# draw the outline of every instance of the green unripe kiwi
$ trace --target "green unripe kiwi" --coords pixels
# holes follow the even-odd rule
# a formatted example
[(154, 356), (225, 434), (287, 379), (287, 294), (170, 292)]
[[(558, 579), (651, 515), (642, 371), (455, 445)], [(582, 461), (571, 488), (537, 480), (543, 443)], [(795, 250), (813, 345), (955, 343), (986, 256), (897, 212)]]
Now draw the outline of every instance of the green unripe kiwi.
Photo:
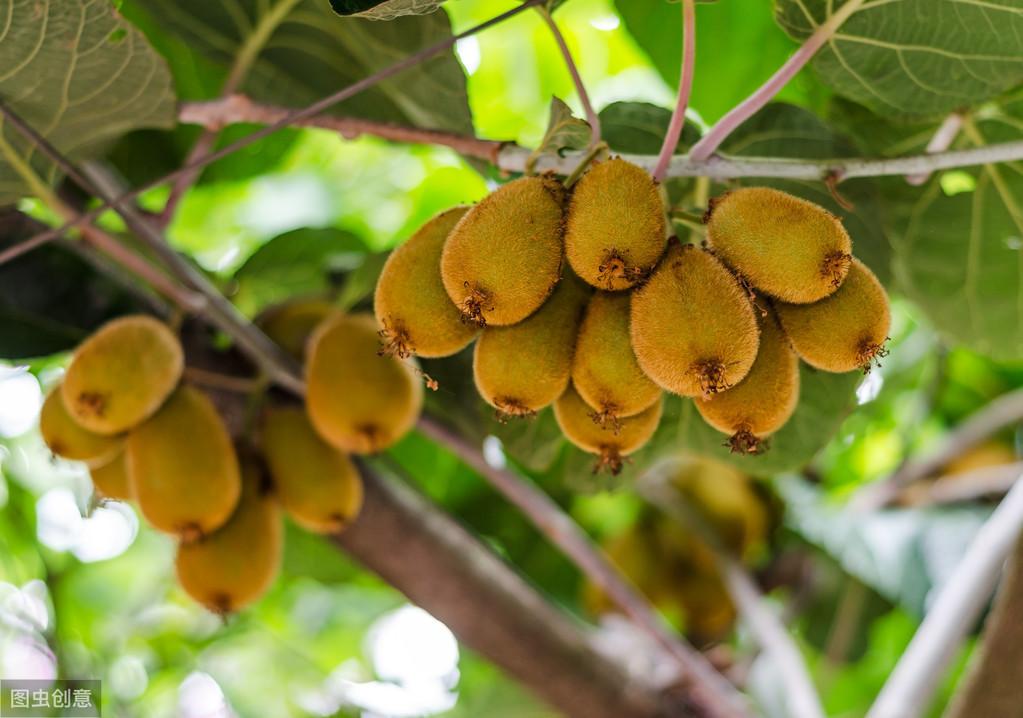
[(710, 247), (726, 263), (742, 275), (753, 287), (784, 301), (792, 303), (810, 303), (832, 294), (844, 280), (851, 262), (851, 241), (839, 218), (818, 205), (778, 190), (760, 187), (733, 190), (711, 202), (707, 222), (707, 235)]
[(480, 395), (499, 411), (499, 416), (529, 416), (555, 401), (565, 390), (569, 382), (576, 336), (589, 291), (582, 281), (567, 272), (550, 299), (535, 313), (520, 323), (510, 326), (497, 326), (484, 329), (475, 347), (473, 366), (475, 382)]
[(772, 312), (761, 318), (760, 344), (756, 360), (746, 377), (732, 388), (705, 398), (697, 397), (694, 403), (705, 421), (716, 429), (730, 435), (728, 444), (734, 453), (758, 454), (765, 449), (765, 438), (782, 427), (792, 415), (798, 402), (799, 392), (799, 376), (798, 359)]
[(706, 396), (732, 387), (746, 376), (756, 357), (759, 341), (756, 317), (749, 298), (730, 271), (713, 255), (692, 245), (673, 246), (646, 283), (633, 292), (630, 321), (632, 345), (639, 364), (648, 377), (665, 389), (684, 396)]
[(662, 390), (642, 372), (631, 346), (629, 329), (630, 313), (630, 296), (624, 293), (595, 292), (590, 299), (578, 333), (572, 369), (572, 383), (580, 395), (593, 410), (594, 420), (605, 426), (615, 427), (620, 419), (637, 414), (650, 406), (659, 399)]
[(798, 355), (811, 366), (830, 372), (845, 372), (857, 369), (868, 370), (871, 364), (886, 353), (884, 346), (890, 329), (890, 310), (886, 292), (876, 277), (862, 262), (854, 259), (845, 280), (835, 293), (813, 304), (794, 304), (776, 303), (776, 310), (784, 330)]
[(656, 430), (660, 420), (663, 402), (659, 400), (641, 413), (620, 420), (617, 432), (609, 428), (603, 428), (592, 420), (592, 411), (571, 385), (554, 404), (554, 411), (557, 422), (566, 438), (581, 449), (599, 456), (594, 469), (595, 473), (605, 468), (613, 474), (618, 474), (623, 468), (625, 457), (639, 449), (648, 442)]
[(456, 353), (471, 342), (477, 331), (473, 324), (462, 321), (461, 313), (448, 296), (441, 279), (440, 260), (445, 241), (453, 228), (466, 212), (467, 207), (456, 207), (437, 215), (416, 232), (410, 239), (391, 253), (378, 280), (374, 297), (374, 308), (386, 352), (402, 358), (414, 355), (425, 357), (442, 357)]
[(91, 467), (97, 467), (108, 463), (121, 452), (123, 445), (123, 436), (112, 436), (93, 433), (79, 425), (69, 413), (65, 405), (59, 386), (48, 395), (41, 408), (39, 422), (40, 432), (44, 441), (53, 453), (65, 459), (84, 462)]
[(481, 326), (514, 324), (526, 318), (543, 304), (560, 278), (563, 249), (563, 211), (565, 192), (560, 182), (551, 176), (544, 175), (517, 179), (501, 187), (469, 210), (448, 236), (441, 257), (441, 274), (445, 289), (465, 320)]
[(666, 242), (666, 223), (663, 205), (656, 183), (644, 169), (619, 158), (594, 164), (574, 187), (568, 211), (565, 238), (566, 257), (576, 273), (595, 288), (611, 291), (628, 289), (649, 274), (664, 251)]
[(336, 448), (352, 453), (376, 453), (394, 444), (410, 430), (418, 417), (423, 401), (423, 385), (411, 360), (379, 355), (378, 326), (373, 316), (367, 314), (347, 315), (339, 314), (323, 322), (310, 337), (307, 352), (306, 377), (307, 382), (306, 407), (312, 424), (321, 437)]

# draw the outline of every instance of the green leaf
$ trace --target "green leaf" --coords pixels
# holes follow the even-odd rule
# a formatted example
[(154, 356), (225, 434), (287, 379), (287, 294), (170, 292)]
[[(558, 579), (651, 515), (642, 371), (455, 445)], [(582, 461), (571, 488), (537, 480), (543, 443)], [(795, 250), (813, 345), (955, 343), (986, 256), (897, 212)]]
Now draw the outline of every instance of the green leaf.
[[(1023, 165), (1017, 162), (948, 172), (935, 176), (908, 207), (908, 216), (893, 226), (894, 270), (901, 290), (921, 308), (938, 330), (951, 342), (963, 343), (979, 353), (1003, 360), (1023, 359), (1023, 205)], [(999, 132), (994, 122), (979, 122), (975, 131), (986, 140), (993, 141)]]
[(444, 0), (330, 0), (331, 7), (340, 15), (351, 15), (365, 17), (377, 20), (390, 20), (405, 15), (419, 15), (431, 13), (438, 9)]
[[(599, 112), (603, 138), (614, 151), (630, 154), (657, 154), (660, 150), (673, 113), (669, 110), (646, 102), (614, 102)], [(699, 132), (693, 122), (686, 122), (676, 152), (682, 153), (699, 139)]]
[[(116, 316), (140, 310), (138, 303), (120, 287), (98, 272), (65, 245), (51, 244), (39, 248), (0, 267), (0, 359), (22, 359), (43, 356), (72, 348), (103, 322)], [(38, 232), (41, 227), (19, 212), (7, 210), (0, 212), (0, 251)]]
[[(816, 55), (812, 63), (822, 80), (835, 91), (883, 113), (914, 116), (935, 115), (987, 100), (1023, 81), (1023, 8), (1014, 0), (992, 0), (984, 3), (970, 0), (868, 0), (837, 29), (834, 36)], [(802, 42), (842, 4), (829, 0), (776, 0), (776, 19), (789, 35)]]
[(578, 150), (586, 147), (590, 141), (592, 134), (590, 126), (584, 120), (574, 117), (571, 110), (567, 104), (557, 97), (552, 97), (547, 129), (542, 140), (530, 155), (529, 162), (533, 162), (542, 155), (551, 154), (560, 154), (567, 150)]
[[(796, 45), (775, 25), (768, 2), (733, 2), (698, 5), (696, 13), (696, 73), (690, 106), (709, 122), (715, 121), (759, 87), (793, 52)], [(676, 88), (679, 80), (682, 34), (682, 13), (680, 4), (654, 0), (616, 0), (615, 5), (628, 30), (647, 54), (662, 77)], [(799, 75), (782, 90), (778, 99), (816, 106), (827, 92), (808, 75)]]
[(331, 288), (341, 273), (355, 269), (363, 264), (367, 251), (363, 242), (356, 236), (341, 230), (330, 228), (320, 229), (304, 228), (285, 233), (269, 241), (249, 257), (234, 275), (239, 289), (233, 299), (243, 311), (254, 313), (263, 307), (297, 295), (322, 293)]
[(784, 427), (771, 437), (769, 450), (759, 456), (733, 455), (725, 445), (726, 436), (707, 425), (700, 416), (691, 400), (672, 397), (666, 402), (664, 418), (651, 444), (635, 459), (638, 464), (668, 452), (686, 449), (730, 463), (753, 475), (766, 476), (802, 468), (826, 445), (838, 430), (846, 416), (855, 406), (854, 390), (863, 378), (859, 373), (831, 374), (800, 365), (800, 400), (794, 415)]
[[(807, 110), (783, 103), (771, 103), (739, 127), (722, 146), (725, 153), (735, 155), (821, 159), (852, 156), (858, 154), (853, 144), (833, 131), (819, 118)], [(881, 222), (882, 210), (874, 182), (867, 179), (842, 182), (837, 191), (854, 206), (851, 210), (840, 205), (822, 182), (815, 182), (755, 178), (741, 181), (743, 185), (768, 186), (795, 194), (820, 205), (841, 217), (853, 241), (853, 252), (876, 273), (881, 281), (887, 283), (890, 277), (891, 249)]]
[[(186, 99), (206, 99), (220, 93), (219, 83), (196, 77), (194, 54), (203, 63), (211, 63), (225, 78), (230, 67), (241, 68), (244, 79), (239, 89), (257, 101), (297, 107), (306, 106), (451, 35), (450, 24), (445, 13), (400, 17), (387, 24), (359, 18), (339, 18), (324, 0), (178, 0), (124, 0), (124, 13), (144, 28), (154, 44), (166, 55)], [(469, 133), (472, 127), (464, 74), (452, 51), (446, 52), (409, 69), (333, 107), (329, 112), (386, 122), (411, 123), (419, 126)]]
[[(117, 137), (140, 127), (171, 127), (175, 118), (175, 99), (167, 66), (139, 32), (119, 17), (110, 3), (79, 0), (27, 3), (14, 0), (0, 0), (0, 25), (0, 96), (28, 123), (39, 130), (53, 145), (76, 161), (99, 156)], [(0, 124), (0, 205), (11, 203), (27, 195), (37, 194), (31, 174), (52, 185), (59, 173), (14, 129)], [(28, 162), (20, 171), (15, 166)]]

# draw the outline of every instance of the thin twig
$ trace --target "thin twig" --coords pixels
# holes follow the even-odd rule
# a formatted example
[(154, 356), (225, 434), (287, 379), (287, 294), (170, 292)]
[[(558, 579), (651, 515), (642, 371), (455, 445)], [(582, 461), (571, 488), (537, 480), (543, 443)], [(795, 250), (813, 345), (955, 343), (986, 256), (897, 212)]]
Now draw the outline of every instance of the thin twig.
[(565, 39), (551, 13), (543, 6), (538, 6), (537, 10), (548, 26), (558, 46), (579, 98), (587, 121), (591, 129), (591, 139), (588, 147), (593, 148), (601, 142), (601, 126), (599, 116), (591, 103), (590, 98), (575, 61)]
[(848, 0), (844, 4), (816, 29), (804, 43), (782, 66), (779, 70), (751, 95), (724, 116), (693, 146), (690, 155), (694, 160), (701, 161), (710, 158), (724, 141), (733, 131), (770, 101), (809, 61), (823, 45), (829, 41), (841, 25), (862, 6), (865, 0)]
[(1023, 481), (1018, 481), (979, 531), (951, 575), (946, 580), (913, 638), (894, 669), (869, 712), (866, 718), (915, 718), (927, 709), (937, 686), (968, 632), (973, 626), (991, 594), (1005, 561), (1023, 528)]
[(758, 644), (775, 666), (784, 685), (790, 714), (795, 718), (824, 718), (825, 714), (805, 661), (799, 649), (779, 617), (768, 605), (755, 582), (741, 563), (732, 556), (715, 531), (697, 510), (686, 503), (675, 489), (669, 485), (667, 478), (677, 473), (675, 460), (666, 460), (649, 469), (636, 483), (636, 490), (646, 501), (672, 518), (692, 528), (710, 549), (730, 595), (740, 615), (746, 623)]
[(685, 116), (691, 92), (695, 65), (695, 0), (682, 0), (683, 24), (683, 41), (679, 88), (677, 100), (662, 146), (656, 166), (652, 174), (655, 181), (660, 182), (665, 178), (671, 158), (675, 154), (685, 122)]
[(850, 500), (850, 505), (860, 510), (873, 510), (884, 506), (893, 501), (902, 487), (934, 474), (942, 467), (961, 454), (1003, 428), (1023, 420), (1023, 389), (1018, 389), (1000, 396), (972, 415), (958, 427), (947, 435), (936, 448), (916, 459), (908, 462), (886, 479), (866, 486)]
[[(946, 117), (929, 142), (925, 150), (928, 154), (932, 154), (946, 151), (951, 146), (963, 125), (964, 115), (960, 112), (953, 112)], [(930, 172), (907, 175), (906, 180), (910, 185), (919, 186), (927, 182), (931, 174)]]
[(900, 498), (900, 503), (915, 507), (963, 502), (1001, 495), (1011, 489), (1017, 479), (1023, 471), (1023, 461), (984, 467), (943, 478), (933, 482), (923, 481), (909, 486)]
[(195, 384), (212, 389), (218, 389), (234, 393), (245, 394), (252, 394), (265, 386), (265, 381), (258, 378), (251, 378), (228, 375), (193, 366), (187, 366), (184, 370), (184, 378)]
[(596, 547), (573, 520), (547, 495), (514, 473), (489, 465), (479, 450), (458, 434), (429, 417), (423, 417), (417, 426), (423, 434), (448, 448), (478, 473), (517, 508), (596, 585), (610, 597), (635, 624), (653, 638), (673, 656), (687, 677), (693, 678), (691, 689), (697, 692), (697, 685), (706, 691), (704, 696), (711, 706), (716, 706), (715, 715), (748, 715), (746, 703), (723, 678), (706, 661), (702, 656), (667, 630), (646, 599), (633, 588)]
[(504, 21), (546, 0), (525, 0), (522, 4), (456, 35), (452, 35), (330, 95), (304, 108), (293, 110), (275, 122), (251, 133), (226, 146), (165, 175), (126, 192), (109, 201), (104, 201), (97, 207), (58, 227), (43, 233), (10, 248), (0, 255), (0, 264), (58, 237), (71, 229), (89, 224), (115, 205), (123, 205), (148, 190), (199, 169), (230, 155), (284, 128), (322, 113), (337, 104), (405, 70), (418, 65), (455, 45), (458, 41)]

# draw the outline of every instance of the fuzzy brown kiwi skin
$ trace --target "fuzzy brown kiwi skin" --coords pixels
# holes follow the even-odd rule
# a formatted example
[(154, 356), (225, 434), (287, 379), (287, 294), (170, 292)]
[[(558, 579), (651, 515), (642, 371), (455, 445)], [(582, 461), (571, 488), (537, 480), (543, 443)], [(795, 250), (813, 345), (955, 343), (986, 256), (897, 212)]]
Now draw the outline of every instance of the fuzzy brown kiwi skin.
[(807, 200), (768, 187), (747, 187), (731, 191), (711, 200), (704, 216), (710, 246), (721, 260), (743, 276), (757, 290), (788, 303), (813, 303), (833, 293), (843, 282), (852, 261), (851, 241), (838, 216)]

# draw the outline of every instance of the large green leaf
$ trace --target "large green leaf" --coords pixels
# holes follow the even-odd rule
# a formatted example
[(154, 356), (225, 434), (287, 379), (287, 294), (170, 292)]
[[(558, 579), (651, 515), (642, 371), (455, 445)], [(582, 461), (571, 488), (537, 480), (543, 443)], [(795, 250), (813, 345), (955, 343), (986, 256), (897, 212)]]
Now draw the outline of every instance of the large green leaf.
[[(1016, 0), (867, 0), (838, 30), (812, 61), (821, 78), (833, 89), (880, 112), (918, 116), (943, 113), (986, 100), (1023, 81), (1023, 6)], [(780, 25), (793, 37), (802, 41), (843, 4), (830, 0), (776, 0), (776, 16)]]
[[(603, 138), (613, 151), (634, 154), (658, 154), (671, 119), (671, 110), (644, 102), (615, 102), (605, 107), (599, 114)], [(699, 139), (699, 131), (692, 122), (686, 122), (675, 152), (682, 153)]]
[[(218, 84), (196, 79), (194, 54), (198, 53), (202, 62), (212, 63), (225, 78), (230, 67), (245, 69), (239, 89), (259, 101), (292, 106), (305, 106), (388, 66), (418, 50), (451, 36), (450, 24), (445, 13), (402, 17), (386, 23), (337, 16), (323, 0), (181, 0), (125, 0), (124, 12), (143, 27), (155, 45), (167, 56), (186, 99), (204, 99), (219, 92)], [(422, 63), (351, 98), (331, 110), (338, 114), (464, 132), (472, 131), (464, 73), (450, 51)]]
[[(831, 129), (819, 118), (805, 109), (782, 103), (771, 103), (738, 128), (722, 147), (725, 152), (732, 155), (821, 159), (857, 155), (854, 145)], [(822, 182), (817, 182), (754, 178), (740, 181), (745, 185), (770, 186), (805, 198), (822, 206), (841, 217), (846, 228), (853, 240), (854, 253), (874, 271), (882, 281), (887, 283), (890, 275), (890, 247), (882, 227), (880, 202), (872, 180), (855, 180), (842, 183), (837, 190), (853, 205), (852, 209), (840, 205)]]
[[(55, 244), (41, 247), (0, 267), (0, 359), (21, 359), (43, 356), (72, 348), (103, 322), (121, 314), (138, 311), (140, 307), (133, 297), (63, 245)], [(40, 225), (17, 211), (0, 211), (0, 251), (40, 231)]]
[[(110, 2), (90, 0), (42, 0), (35, 2), (0, 0), (0, 97), (54, 145), (75, 160), (95, 157), (119, 136), (140, 127), (170, 127), (174, 121), (174, 98), (170, 74), (163, 60), (149, 45), (144, 36), (118, 16)], [(39, 157), (33, 146), (0, 120), (0, 206), (37, 192), (35, 176), (50, 184), (59, 173), (51, 163)]]
[[(793, 52), (795, 45), (774, 23), (769, 3), (732, 1), (697, 6), (696, 71), (690, 106), (709, 122), (713, 122), (761, 85)], [(654, 0), (616, 0), (615, 4), (627, 28), (667, 82), (677, 87), (680, 69), (682, 25), (680, 4)], [(800, 75), (783, 89), (779, 99), (813, 105), (824, 99), (826, 91), (808, 75)]]
[(443, 0), (330, 0), (330, 4), (339, 15), (354, 15), (379, 20), (390, 20), (401, 16), (413, 14), (418, 15), (431, 13), (438, 9)]
[[(1016, 162), (944, 173), (931, 179), (928, 185), (903, 202), (907, 215), (893, 223), (894, 269), (901, 289), (922, 308), (930, 320), (947, 339), (969, 345), (973, 350), (999, 359), (1016, 360), (1023, 358), (1023, 175), (1023, 164)], [(994, 142), (1019, 138), (1023, 120), (1023, 101), (1018, 101), (971, 124), (963, 144)]]

